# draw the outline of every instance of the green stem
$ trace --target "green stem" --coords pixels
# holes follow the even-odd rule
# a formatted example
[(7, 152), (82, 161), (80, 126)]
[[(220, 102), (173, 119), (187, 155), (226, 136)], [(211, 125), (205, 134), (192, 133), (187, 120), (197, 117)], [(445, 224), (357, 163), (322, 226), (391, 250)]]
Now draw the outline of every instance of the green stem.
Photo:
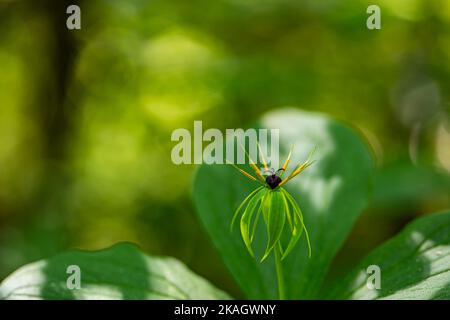
[(277, 276), (278, 286), (278, 295), (280, 300), (285, 300), (284, 281), (282, 266), (281, 257), (282, 254), (280, 246), (276, 246), (275, 250), (275, 263)]

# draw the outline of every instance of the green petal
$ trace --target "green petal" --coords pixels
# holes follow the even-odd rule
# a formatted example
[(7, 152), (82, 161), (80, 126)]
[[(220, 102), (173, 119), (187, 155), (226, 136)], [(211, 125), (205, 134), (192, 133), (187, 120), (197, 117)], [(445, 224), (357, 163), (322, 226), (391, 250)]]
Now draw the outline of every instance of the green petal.
[[(253, 241), (254, 236), (256, 232), (256, 230), (262, 210), (262, 206), (259, 206), (255, 219), (253, 223), (252, 231), (250, 237), (250, 241)], [(262, 201), (264, 201), (263, 198)]]
[(291, 217), (291, 210), (289, 209), (289, 205), (284, 193), (285, 190), (281, 187), (279, 188), (282, 194), (284, 203), (285, 203), (286, 212), (286, 216), (291, 232), (294, 232), (295, 226), (295, 213), (293, 217)]
[[(302, 234), (304, 227), (303, 221), (299, 218), (299, 216), (297, 212), (297, 207), (299, 211), (300, 209), (299, 207), (294, 204), (293, 205), (286, 194), (288, 192), (284, 189), (282, 189), (283, 195), (286, 202), (287, 210), (289, 210), (289, 204), (292, 208), (293, 213), (294, 211), (293, 220), (293, 226), (291, 238), (287, 247), (282, 256), (281, 260), (285, 259), (295, 246)], [(301, 211), (300, 211), (300, 215), (301, 215)]]
[(260, 190), (252, 197), (243, 213), (240, 223), (241, 234), (245, 244), (251, 256), (254, 257), (254, 254), (251, 245), (251, 241), (249, 233), (251, 220), (255, 211), (258, 211), (259, 207), (258, 206), (261, 200), (264, 196), (268, 189), (263, 189), (265, 190)]
[(286, 208), (283, 196), (281, 192), (278, 189), (273, 191), (271, 190), (265, 195), (262, 205), (263, 216), (267, 226), (268, 242), (261, 262), (267, 258), (274, 246), (279, 240), (283, 230), (285, 224), (286, 216)]
[[(293, 197), (284, 189), (283, 190), (286, 197), (286, 198), (291, 205), (295, 214), (298, 218), (299, 224), (304, 232), (305, 230), (305, 235), (307, 242), (309, 254), (308, 254), (310, 258), (311, 256), (311, 248), (309, 236), (308, 232), (305, 225), (303, 221), (303, 216), (301, 210), (299, 206)], [(284, 259), (287, 254), (291, 251), (293, 247), (288, 252), (288, 247), (284, 253), (282, 259)], [(298, 234), (298, 238), (300, 237), (301, 233), (301, 231), (299, 236)], [(293, 246), (296, 244), (294, 242)]]
[(233, 227), (236, 219), (237, 218), (239, 213), (250, 199), (259, 191), (263, 188), (265, 188), (262, 186), (260, 187), (259, 187), (250, 193), (243, 201), (236, 210), (234, 214), (230, 225), (230, 226), (231, 231)]

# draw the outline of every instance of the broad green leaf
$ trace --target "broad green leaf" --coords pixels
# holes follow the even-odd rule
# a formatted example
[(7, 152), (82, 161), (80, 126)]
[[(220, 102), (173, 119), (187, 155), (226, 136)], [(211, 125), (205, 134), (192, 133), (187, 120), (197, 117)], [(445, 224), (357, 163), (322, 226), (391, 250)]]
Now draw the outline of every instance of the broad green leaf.
[[(371, 156), (366, 145), (354, 130), (321, 114), (304, 112), (293, 109), (284, 109), (268, 113), (258, 122), (258, 127), (272, 129), (280, 129), (281, 163), (286, 158), (292, 144), (295, 145), (291, 161), (286, 173), (286, 177), (296, 165), (306, 160), (311, 151), (316, 145), (317, 149), (313, 157), (316, 162), (284, 186), (302, 208), (305, 224), (310, 236), (313, 257), (309, 258), (306, 241), (299, 241), (288, 257), (283, 260), (287, 298), (317, 298), (324, 277), (333, 258), (350, 231), (354, 222), (368, 202), (369, 186), (373, 169)], [(230, 233), (228, 226), (236, 209), (242, 200), (259, 185), (247, 179), (230, 166), (222, 165), (202, 165), (198, 170), (194, 184), (193, 197), (197, 212), (203, 224), (232, 274), (248, 298), (277, 298), (277, 285), (273, 255), (261, 263), (249, 255), (241, 238), (239, 232)], [(252, 245), (257, 256), (264, 252), (266, 241), (265, 229), (257, 228)]]
[[(440, 210), (448, 208), (449, 204), (448, 195), (450, 188), (450, 175), (443, 170), (439, 170), (435, 168), (418, 165), (414, 165), (409, 162), (401, 161), (379, 169), (374, 175), (374, 186), (373, 197), (371, 205), (379, 215), (396, 213), (400, 214), (414, 210), (424, 202), (433, 204), (433, 210)], [(400, 207), (403, 210), (392, 210)]]
[[(376, 249), (360, 262), (356, 268), (344, 279), (338, 282), (330, 292), (328, 298), (350, 299), (450, 299), (450, 212), (433, 214), (415, 220), (411, 223), (399, 234)], [(367, 267), (376, 264), (380, 269), (380, 290), (372, 289), (367, 284), (372, 272), (367, 272)]]
[[(136, 246), (126, 243), (121, 243), (107, 249), (93, 252), (77, 250), (69, 251), (48, 259), (29, 264), (19, 269), (4, 280), (0, 286), (0, 299), (126, 299), (225, 299), (229, 298), (225, 293), (215, 288), (208, 282), (191, 271), (176, 259), (167, 257), (153, 257), (143, 254)], [(74, 271), (67, 273), (68, 266), (79, 266), (81, 289), (68, 289), (67, 281)]]

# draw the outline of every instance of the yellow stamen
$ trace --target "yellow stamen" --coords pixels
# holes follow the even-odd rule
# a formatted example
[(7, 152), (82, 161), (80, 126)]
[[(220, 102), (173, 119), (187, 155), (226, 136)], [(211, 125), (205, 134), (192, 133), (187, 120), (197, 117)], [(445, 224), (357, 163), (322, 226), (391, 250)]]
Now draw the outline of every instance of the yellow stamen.
[(249, 163), (260, 180), (261, 182), (265, 182), (265, 178), (264, 177), (261, 173), (259, 169), (256, 165), (256, 164), (245, 149), (243, 145), (241, 143), (240, 146), (246, 155), (249, 160)]
[(306, 161), (303, 163), (297, 166), (291, 174), (284, 180), (279, 184), (279, 187), (283, 186), (285, 184), (290, 180), (300, 173), (305, 169), (314, 163), (314, 161), (311, 161), (312, 156), (314, 153), (316, 149), (316, 147), (314, 147), (314, 148), (310, 153)]
[(254, 181), (258, 181), (257, 179), (242, 169), (241, 169), (235, 165), (231, 162), (227, 160), (226, 160), (228, 164), (230, 164), (231, 165), (245, 176), (250, 179)]
[(254, 162), (250, 159), (250, 165), (254, 170), (260, 180), (264, 182), (265, 181), (264, 177), (261, 173), (259, 169)]
[(286, 160), (282, 168), (281, 168), (283, 171), (283, 173), (286, 169), (289, 163), (293, 150), (293, 146), (291, 146), (290, 151)]
[(257, 144), (259, 152), (261, 157), (261, 161), (263, 162), (264, 168), (267, 171), (269, 171), (269, 169), (266, 161), (260, 146), (259, 142), (258, 140)]
[(257, 179), (248, 173), (241, 169), (238, 170), (247, 177), (254, 181), (257, 181)]

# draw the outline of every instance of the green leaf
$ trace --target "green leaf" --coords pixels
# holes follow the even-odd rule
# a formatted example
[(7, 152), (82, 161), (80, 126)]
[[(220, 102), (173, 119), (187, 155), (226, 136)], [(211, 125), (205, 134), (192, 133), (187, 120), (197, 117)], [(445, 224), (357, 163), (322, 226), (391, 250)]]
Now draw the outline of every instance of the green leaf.
[[(415, 220), (411, 223), (399, 234), (376, 249), (360, 262), (356, 268), (344, 279), (336, 284), (329, 294), (328, 298), (348, 299), (450, 299), (450, 212), (433, 214)], [(367, 285), (367, 278), (372, 274), (366, 272), (369, 265), (377, 265), (380, 269), (381, 289), (370, 289)]]
[[(283, 261), (287, 299), (316, 298), (331, 261), (346, 238), (358, 216), (368, 203), (369, 186), (373, 169), (371, 156), (366, 145), (354, 130), (321, 114), (304, 112), (293, 109), (284, 109), (268, 113), (258, 122), (258, 127), (280, 129), (281, 162), (287, 157), (291, 144), (296, 145), (287, 172), (286, 177), (297, 164), (306, 160), (309, 152), (317, 145), (313, 159), (315, 163), (284, 186), (302, 208), (305, 224), (309, 232), (313, 254), (309, 260), (306, 241), (299, 241), (290, 254)], [(277, 297), (277, 285), (274, 260), (271, 256), (261, 264), (249, 255), (239, 233), (229, 231), (228, 226), (234, 212), (241, 202), (258, 184), (248, 180), (231, 167), (224, 165), (202, 165), (198, 170), (194, 183), (193, 197), (197, 213), (228, 268), (248, 298), (273, 299)], [(253, 249), (256, 254), (264, 252), (266, 241), (266, 230), (258, 227), (252, 243)]]
[[(377, 170), (374, 176), (374, 190), (371, 205), (379, 215), (396, 213), (399, 214), (415, 210), (425, 202), (433, 204), (433, 208), (438, 207), (432, 210), (440, 210), (448, 208), (448, 195), (450, 188), (450, 176), (446, 171), (431, 167), (411, 164), (408, 158), (408, 161), (401, 161), (381, 168)], [(392, 210), (397, 208), (401, 208), (401, 210)]]
[[(225, 299), (229, 298), (225, 293), (215, 288), (205, 280), (192, 272), (184, 265), (176, 259), (167, 257), (154, 257), (143, 254), (136, 246), (126, 243), (121, 243), (104, 250), (91, 252), (78, 250), (68, 251), (51, 258), (26, 265), (7, 277), (0, 285), (0, 299)], [(81, 289), (68, 289), (67, 280), (72, 273), (68, 274), (66, 269), (72, 265), (78, 266), (80, 270)]]

